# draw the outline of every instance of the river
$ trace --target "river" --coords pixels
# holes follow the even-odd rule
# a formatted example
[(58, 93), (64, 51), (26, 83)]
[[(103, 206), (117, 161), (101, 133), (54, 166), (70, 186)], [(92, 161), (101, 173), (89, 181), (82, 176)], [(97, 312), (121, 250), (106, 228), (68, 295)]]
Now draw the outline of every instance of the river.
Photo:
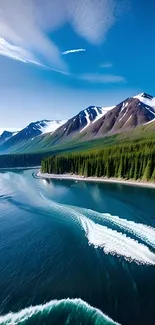
[(119, 184), (82, 182), (76, 182), (72, 180), (50, 180), (35, 178), (33, 170), (14, 170), (0, 172), (0, 324), (26, 324), (95, 325), (109, 324), (136, 325), (155, 325), (155, 190), (150, 188), (143, 188)]

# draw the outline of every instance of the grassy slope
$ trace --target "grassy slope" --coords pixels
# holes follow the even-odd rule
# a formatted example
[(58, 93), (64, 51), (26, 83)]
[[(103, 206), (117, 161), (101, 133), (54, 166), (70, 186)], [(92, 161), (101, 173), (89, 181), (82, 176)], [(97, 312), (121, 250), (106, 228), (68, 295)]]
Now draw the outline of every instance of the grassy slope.
[(102, 138), (96, 138), (92, 140), (83, 141), (82, 134), (65, 143), (55, 144), (55, 140), (52, 136), (48, 135), (35, 138), (33, 144), (31, 143), (27, 145), (28, 146), (24, 148), (24, 151), (20, 150), (20, 152), (33, 153), (42, 152), (42, 153), (71, 151), (88, 150), (97, 148), (101, 148), (106, 145), (111, 145), (124, 142), (127, 142), (143, 140), (150, 138), (154, 138), (155, 140), (155, 121), (153, 121), (153, 122), (143, 126), (138, 127), (129, 132), (117, 134), (116, 135), (106, 136)]
[[(99, 148), (102, 148), (106, 146), (122, 143), (128, 143), (140, 141), (144, 141), (149, 138), (155, 140), (155, 121), (148, 124), (137, 128), (127, 133), (121, 133), (116, 135), (112, 135), (107, 137), (100, 138), (87, 141), (82, 141), (81, 139), (82, 135), (80, 133), (80, 136), (72, 139), (72, 140), (65, 143), (59, 144), (54, 144), (54, 137), (48, 134), (36, 137), (33, 141), (30, 140), (26, 143), (18, 143), (10, 150), (10, 154), (15, 154), (17, 153), (22, 154), (26, 154), (25, 158), (27, 162), (26, 165), (28, 165), (29, 157), (31, 158), (30, 160), (32, 161), (32, 156), (34, 157), (35, 165), (39, 165), (42, 158), (55, 154), (67, 152), (74, 152), (91, 150)], [(0, 156), (0, 166), (3, 167), (4, 156)], [(5, 157), (9, 155), (8, 160), (11, 166), (11, 156), (6, 152)]]

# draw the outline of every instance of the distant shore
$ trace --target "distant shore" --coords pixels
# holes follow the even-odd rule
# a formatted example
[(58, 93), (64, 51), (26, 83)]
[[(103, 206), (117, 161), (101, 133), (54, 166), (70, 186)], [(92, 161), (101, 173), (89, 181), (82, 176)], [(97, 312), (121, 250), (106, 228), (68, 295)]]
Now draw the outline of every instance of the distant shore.
[(116, 178), (112, 178), (100, 177), (102, 178), (96, 177), (86, 177), (73, 174), (55, 174), (41, 173), (40, 169), (36, 174), (37, 177), (47, 179), (47, 178), (49, 179), (68, 180), (81, 181), (98, 182), (115, 183), (119, 184), (123, 184), (127, 185), (144, 187), (151, 188), (155, 188), (155, 182), (149, 182), (129, 180), (122, 179)]
[(33, 166), (31, 167), (0, 167), (0, 173), (2, 171), (3, 173), (3, 171), (18, 170), (22, 170), (37, 169), (41, 167), (39, 166)]

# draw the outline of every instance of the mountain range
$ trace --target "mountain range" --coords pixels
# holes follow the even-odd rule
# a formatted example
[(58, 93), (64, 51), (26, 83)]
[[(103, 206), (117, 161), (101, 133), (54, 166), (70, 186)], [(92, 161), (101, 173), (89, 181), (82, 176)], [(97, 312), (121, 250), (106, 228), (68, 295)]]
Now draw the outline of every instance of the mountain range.
[(109, 107), (104, 107), (90, 106), (71, 118), (67, 121), (44, 120), (30, 123), (27, 127), (18, 132), (14, 132), (4, 131), (0, 137), (0, 153), (37, 152), (43, 150), (49, 150), (56, 146), (58, 146), (74, 142), (78, 143), (84, 141), (103, 138), (118, 134), (123, 134), (130, 133), (141, 128), (141, 133), (145, 130), (147, 126), (155, 131), (155, 97), (152, 96), (145, 93), (141, 93), (133, 97), (128, 98), (115, 106)]
[(0, 136), (0, 144), (4, 143), (4, 142), (16, 134), (18, 132), (5, 131), (4, 130)]

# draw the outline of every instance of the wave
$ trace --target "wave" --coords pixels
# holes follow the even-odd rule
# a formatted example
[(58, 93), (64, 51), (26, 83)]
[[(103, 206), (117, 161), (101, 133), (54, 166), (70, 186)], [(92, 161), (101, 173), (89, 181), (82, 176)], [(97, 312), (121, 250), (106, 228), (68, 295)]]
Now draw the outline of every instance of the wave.
[[(109, 254), (119, 256), (123, 256), (126, 260), (130, 262), (134, 261), (138, 264), (155, 265), (155, 254), (145, 245), (140, 243), (136, 240), (131, 238), (125, 234), (112, 229), (97, 223), (91, 220), (84, 215), (85, 209), (79, 208), (80, 212), (73, 207), (60, 204), (48, 199), (40, 192), (43, 199), (54, 209), (58, 212), (62, 212), (65, 215), (72, 218), (79, 223), (84, 231), (89, 244), (94, 246), (96, 248), (102, 248), (105, 254)], [(135, 223), (135, 225), (139, 225)]]
[[(69, 222), (73, 221), (75, 225), (81, 228), (84, 232), (89, 244), (94, 246), (96, 248), (102, 248), (105, 254), (109, 254), (123, 257), (128, 261), (133, 261), (138, 264), (155, 265), (155, 254), (151, 251), (147, 245), (151, 245), (154, 249), (155, 245), (155, 229), (145, 225), (119, 218), (119, 217), (101, 213), (87, 209), (75, 207), (57, 203), (45, 197), (40, 190), (34, 186), (28, 186), (30, 185), (26, 178), (21, 175), (17, 175), (9, 173), (9, 178), (13, 184), (16, 184), (16, 191), (18, 187), (19, 192), (25, 193), (26, 205), (28, 207), (28, 202), (32, 205), (41, 208), (50, 213), (48, 206), (52, 207), (52, 211), (55, 211), (57, 216), (61, 217), (65, 222)], [(7, 173), (4, 179), (8, 178)], [(144, 241), (141, 244), (138, 240)], [(18, 193), (18, 199), (21, 199)], [(115, 226), (115, 230), (111, 228)], [(135, 238), (131, 238), (134, 234)]]
[(33, 306), (23, 309), (16, 313), (10, 313), (6, 315), (0, 317), (0, 325), (18, 325), (23, 324), (27, 325), (38, 324), (50, 324), (54, 325), (58, 324), (65, 325), (76, 324), (83, 325), (81, 324), (88, 325), (119, 325), (115, 322), (104, 314), (98, 309), (92, 307), (87, 303), (80, 299), (63, 299), (61, 300), (54, 300), (42, 305)]
[(83, 219), (82, 222), (84, 230), (85, 228), (86, 235), (90, 244), (97, 248), (98, 247), (103, 248), (105, 254), (109, 254), (113, 255), (122, 256), (128, 261), (134, 261), (139, 264), (142, 264), (155, 265), (155, 254), (150, 251), (148, 247), (131, 238), (126, 236), (126, 235), (106, 227), (106, 226), (101, 225), (94, 223), (94, 222), (87, 219)]
[[(100, 220), (106, 222), (110, 224), (118, 227), (124, 231), (128, 232), (131, 234), (135, 235), (135, 236), (154, 248), (155, 248), (155, 228), (139, 223), (118, 217), (119, 216), (114, 216), (110, 214), (106, 213), (99, 213), (99, 212), (88, 209), (82, 209), (82, 211), (84, 214), (86, 216), (90, 218), (96, 218), (96, 220)], [(77, 210), (81, 211), (81, 208), (77, 208)]]

